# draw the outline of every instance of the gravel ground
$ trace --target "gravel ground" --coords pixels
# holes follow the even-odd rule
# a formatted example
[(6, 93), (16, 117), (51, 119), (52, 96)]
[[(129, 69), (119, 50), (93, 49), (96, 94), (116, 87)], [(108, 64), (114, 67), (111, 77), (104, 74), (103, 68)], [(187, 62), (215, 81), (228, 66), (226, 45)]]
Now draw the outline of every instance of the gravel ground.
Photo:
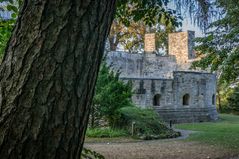
[(155, 141), (148, 141), (133, 143), (105, 143), (85, 144), (85, 147), (89, 148), (95, 151), (100, 153), (106, 157), (106, 159), (227, 159), (232, 158), (234, 159), (239, 158), (239, 156), (236, 157), (235, 154), (225, 150), (219, 149), (219, 148), (193, 142), (171, 141), (162, 141), (159, 140)]
[(182, 137), (175, 139), (154, 140), (148, 141), (131, 141), (127, 142), (128, 141), (119, 142), (110, 140), (108, 143), (106, 139), (105, 142), (97, 142), (93, 143), (91, 142), (87, 143), (87, 140), (84, 146), (90, 149), (100, 153), (105, 156), (106, 159), (239, 159), (239, 152), (233, 152), (229, 150), (223, 149), (216, 146), (209, 145), (196, 142), (188, 142), (183, 140), (192, 132), (187, 131), (183, 131), (179, 130), (183, 133)]

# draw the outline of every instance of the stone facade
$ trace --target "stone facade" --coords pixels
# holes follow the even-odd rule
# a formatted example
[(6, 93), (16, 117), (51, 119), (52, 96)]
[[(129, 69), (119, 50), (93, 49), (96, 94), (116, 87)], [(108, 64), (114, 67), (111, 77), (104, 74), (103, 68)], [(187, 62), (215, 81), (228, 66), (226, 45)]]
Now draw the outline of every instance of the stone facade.
[(107, 55), (107, 63), (115, 70), (121, 71), (120, 78), (125, 81), (131, 81), (133, 85), (134, 94), (132, 98), (133, 101), (137, 106), (145, 108), (152, 108), (156, 110), (165, 121), (182, 122), (195, 122), (215, 120), (217, 119), (217, 114), (215, 105), (216, 83), (216, 78), (215, 74), (200, 72), (188, 69), (190, 65), (190, 60), (195, 57), (191, 46), (193, 41), (194, 33), (192, 32), (184, 32), (180, 33), (174, 33), (169, 35), (169, 55), (165, 56), (159, 56), (155, 54), (131, 54), (123, 52), (112, 52)]

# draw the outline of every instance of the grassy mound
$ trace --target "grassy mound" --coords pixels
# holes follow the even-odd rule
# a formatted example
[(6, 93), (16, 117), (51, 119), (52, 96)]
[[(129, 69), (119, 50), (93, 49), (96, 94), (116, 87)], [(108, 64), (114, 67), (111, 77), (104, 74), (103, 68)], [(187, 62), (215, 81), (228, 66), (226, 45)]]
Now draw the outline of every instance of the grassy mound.
[(121, 120), (122, 118), (122, 124), (120, 125), (126, 125), (127, 129), (134, 132), (132, 133), (137, 137), (148, 140), (153, 139), (172, 138), (180, 136), (180, 133), (174, 131), (166, 126), (164, 122), (163, 123), (159, 116), (154, 110), (150, 109), (143, 109), (136, 107), (125, 107), (120, 109), (120, 111), (122, 115)]

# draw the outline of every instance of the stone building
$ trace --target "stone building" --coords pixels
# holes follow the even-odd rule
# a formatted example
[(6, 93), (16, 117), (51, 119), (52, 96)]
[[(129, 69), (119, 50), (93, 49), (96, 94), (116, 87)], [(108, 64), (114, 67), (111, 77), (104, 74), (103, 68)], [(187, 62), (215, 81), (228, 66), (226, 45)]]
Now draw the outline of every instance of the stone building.
[(121, 71), (120, 78), (125, 81), (131, 81), (133, 85), (133, 89), (134, 93), (132, 99), (137, 106), (145, 108), (152, 108), (156, 110), (165, 121), (182, 122), (196, 122), (216, 120), (218, 116), (216, 109), (216, 78), (215, 74), (199, 71), (189, 69), (192, 61), (196, 58), (193, 49), (193, 44), (194, 32), (188, 31), (184, 32), (173, 33), (169, 35), (168, 55), (160, 56), (152, 52), (147, 52), (140, 54), (131, 54), (124, 52), (112, 52), (107, 55), (107, 63), (115, 70)]

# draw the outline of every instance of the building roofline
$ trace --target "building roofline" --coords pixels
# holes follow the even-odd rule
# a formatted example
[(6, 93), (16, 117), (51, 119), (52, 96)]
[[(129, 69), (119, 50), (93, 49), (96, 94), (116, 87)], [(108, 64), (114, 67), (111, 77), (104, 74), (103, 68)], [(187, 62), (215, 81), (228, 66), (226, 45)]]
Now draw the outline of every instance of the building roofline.
[(171, 78), (162, 78), (148, 77), (120, 77), (120, 79), (124, 79), (133, 80), (172, 80), (173, 82), (173, 79)]
[(206, 74), (217, 75), (214, 73), (206, 72), (192, 71), (185, 71), (181, 70), (183, 71), (173, 71), (173, 73), (184, 73), (197, 74)]

